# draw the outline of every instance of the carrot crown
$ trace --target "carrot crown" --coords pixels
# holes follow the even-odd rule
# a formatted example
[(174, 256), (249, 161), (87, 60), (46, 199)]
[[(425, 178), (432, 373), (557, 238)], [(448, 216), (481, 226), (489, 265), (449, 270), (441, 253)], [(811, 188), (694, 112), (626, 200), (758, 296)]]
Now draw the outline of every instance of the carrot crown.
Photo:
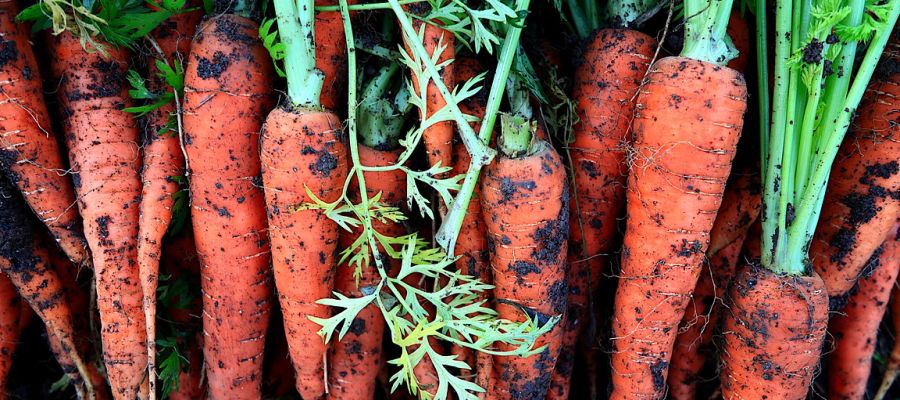
[[(803, 274), (809, 267), (807, 251), (817, 224), (832, 164), (853, 116), (887, 43), (900, 12), (900, 0), (890, 0), (880, 3), (863, 0), (822, 0), (811, 3), (778, 0), (775, 17), (775, 79), (771, 110), (771, 127), (762, 132), (764, 199), (762, 250), (762, 265), (778, 273)], [(858, 66), (854, 67), (859, 43), (868, 41), (868, 47)], [(768, 85), (762, 83), (760, 99), (768, 99)], [(763, 12), (757, 18), (764, 18)]]
[(587, 39), (600, 28), (607, 27), (633, 28), (640, 25), (655, 14), (664, 3), (657, 0), (609, 0), (604, 7), (598, 7), (599, 2), (595, 0), (567, 0), (553, 2), (563, 21), (570, 29), (582, 39)]
[(320, 96), (324, 82), (324, 74), (316, 68), (315, 59), (315, 17), (314, 0), (273, 0), (279, 35), (283, 44), (284, 60), (284, 71), (287, 81), (287, 87), (288, 99), (293, 106), (316, 109), (321, 109)]
[(726, 30), (730, 16), (733, 0), (684, 0), (684, 45), (681, 55), (693, 59), (724, 65), (729, 61), (737, 56), (737, 51), (726, 34)]
[(501, 136), (498, 143), (501, 153), (505, 156), (511, 158), (517, 158), (528, 155), (532, 149), (532, 143), (535, 126), (534, 122), (529, 118), (514, 114), (501, 114)]

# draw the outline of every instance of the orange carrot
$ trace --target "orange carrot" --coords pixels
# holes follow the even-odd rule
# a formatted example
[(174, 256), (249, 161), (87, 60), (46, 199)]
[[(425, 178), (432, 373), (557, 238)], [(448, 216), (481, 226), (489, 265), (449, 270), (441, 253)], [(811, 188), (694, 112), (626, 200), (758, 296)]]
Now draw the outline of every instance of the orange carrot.
[(145, 397), (147, 393), (145, 319), (143, 314), (139, 272), (137, 264), (138, 206), (141, 196), (139, 130), (132, 116), (122, 109), (131, 103), (126, 89), (127, 52), (119, 48), (108, 48), (108, 59), (98, 52), (87, 52), (77, 37), (67, 32), (50, 39), (53, 75), (60, 80), (59, 99), (65, 117), (63, 122), (72, 165), (78, 202), (95, 267), (97, 304), (100, 313), (104, 359), (110, 383), (115, 396), (125, 398)]
[(50, 230), (69, 258), (79, 266), (90, 265), (90, 256), (75, 203), (75, 192), (66, 171), (57, 140), (51, 129), (50, 119), (44, 100), (38, 65), (30, 45), (27, 25), (15, 22), (17, 11), (16, 1), (0, 0), (0, 45), (3, 55), (0, 60), (0, 163), (9, 169), (9, 177), (17, 186), (34, 212)]
[[(480, 190), (476, 187), (470, 202), (460, 231), (466, 233), (458, 237), (454, 253), (460, 257), (455, 264), (458, 270), (468, 275), (476, 277), (483, 282), (490, 284), (492, 280), (490, 271), (486, 232), (482, 216), (480, 200)], [(475, 378), (483, 384), (490, 379), (491, 373), (490, 369), (480, 370), (476, 365), (490, 360), (490, 355), (482, 352), (476, 354), (473, 350), (457, 345), (452, 345), (451, 354), (459, 355), (459, 360), (465, 362), (472, 370), (476, 374)], [(484, 71), (484, 66), (479, 63), (477, 59), (470, 57), (462, 57), (454, 61), (456, 80), (461, 82), (469, 80)], [(473, 96), (466, 99), (458, 105), (463, 113), (480, 118), (484, 117), (487, 98), (487, 90), (483, 89)], [(465, 174), (468, 170), (471, 157), (462, 143), (456, 143), (455, 150), (456, 164), (452, 174), (456, 175)], [(490, 299), (491, 291), (487, 290), (480, 293), (481, 299)], [(479, 132), (481, 121), (470, 123), (475, 132)]]
[(897, 156), (900, 152), (900, 126), (896, 122), (900, 114), (900, 71), (874, 76), (857, 110), (858, 114), (840, 149), (832, 169), (818, 227), (810, 247), (810, 254), (814, 269), (824, 279), (834, 307), (840, 308), (848, 292), (854, 285), (865, 263), (881, 243), (884, 236), (892, 227), (900, 209), (900, 167)]
[(348, 169), (346, 147), (340, 121), (329, 111), (280, 107), (270, 113), (267, 119), (261, 141), (262, 174), (265, 192), (275, 280), (284, 321), (291, 358), (297, 375), (296, 384), (298, 391), (304, 399), (318, 399), (325, 395), (325, 360), (328, 346), (317, 333), (320, 327), (308, 317), (326, 318), (330, 316), (330, 308), (315, 302), (331, 295), (337, 263), (338, 225), (320, 209), (295, 209), (313, 201), (307, 190), (320, 200), (330, 204), (340, 198)]
[(710, 63), (684, 57), (668, 57), (655, 62), (638, 96), (634, 124), (635, 141), (632, 167), (629, 175), (627, 197), (628, 218), (622, 254), (622, 269), (616, 294), (613, 319), (612, 398), (660, 398), (664, 395), (671, 355), (679, 324), (698, 279), (716, 213), (719, 208), (741, 129), (746, 105), (747, 90), (743, 77), (736, 71)]
[[(604, 270), (608, 264), (608, 255), (616, 244), (619, 231), (619, 220), (624, 213), (625, 181), (627, 175), (626, 152), (630, 142), (630, 130), (636, 92), (650, 63), (656, 44), (654, 39), (638, 31), (626, 29), (605, 29), (597, 32), (585, 51), (582, 64), (576, 71), (573, 98), (577, 105), (579, 121), (574, 128), (574, 142), (569, 146), (574, 180), (571, 208), (573, 222), (570, 226), (571, 244), (569, 250), (569, 307), (563, 324), (564, 342), (559, 370), (555, 375), (553, 398), (568, 399), (569, 381), (576, 347), (585, 329), (592, 321), (592, 300), (597, 296)], [(583, 339), (588, 343), (594, 341), (589, 335)]]
[(864, 269), (870, 275), (859, 278), (857, 291), (850, 295), (848, 302), (842, 313), (835, 316), (829, 323), (829, 331), (834, 339), (834, 350), (827, 355), (828, 387), (828, 399), (865, 399), (867, 382), (871, 371), (872, 362), (879, 326), (886, 310), (900, 267), (900, 242), (896, 237), (896, 233), (892, 233), (874, 253)]
[[(45, 248), (39, 246), (40, 238), (31, 217), (31, 212), (11, 182), (4, 177), (0, 177), (0, 269), (10, 280), (20, 295), (31, 307), (44, 323), (52, 341), (58, 341), (60, 354), (57, 358), (64, 371), (75, 384), (80, 397), (94, 399), (94, 388), (86, 365), (77, 351), (72, 313), (66, 298), (65, 289), (57, 273), (49, 263), (49, 256)], [(2, 173), (9, 172), (4, 167)]]
[(779, 275), (763, 267), (753, 265), (741, 266), (730, 288), (723, 328), (725, 339), (722, 360), (722, 396), (727, 399), (804, 399), (815, 372), (828, 318), (828, 302), (824, 283), (816, 276)]
[[(384, 335), (385, 323), (380, 311), (374, 304), (370, 304), (359, 313), (347, 333), (342, 340), (333, 342), (328, 373), (330, 394), (330, 399), (351, 400), (374, 400), (377, 386), (377, 376), (384, 360), (382, 342)], [(405, 174), (399, 170), (378, 172), (372, 171), (363, 173), (366, 183), (367, 194), (370, 198), (381, 192), (380, 201), (390, 206), (398, 206), (406, 200), (406, 189)], [(377, 284), (381, 279), (373, 261), (363, 267), (358, 286), (354, 274), (354, 267), (344, 263), (338, 267), (335, 277), (335, 291), (349, 297), (363, 297), (363, 289)], [(393, 165), (398, 162), (401, 150), (379, 150), (363, 145), (358, 145), (360, 164), (373, 167)], [(397, 223), (372, 220), (373, 229), (385, 236), (397, 237), (405, 234), (404, 227)], [(361, 233), (361, 229), (354, 232), (341, 232), (340, 237), (341, 248), (347, 248)], [(359, 193), (350, 192), (351, 200), (358, 203), (360, 199)], [(350, 188), (359, 188), (355, 180), (350, 184)]]
[[(499, 318), (521, 322), (524, 313), (542, 323), (565, 313), (567, 297), (565, 261), (569, 228), (568, 189), (564, 170), (559, 156), (547, 142), (539, 141), (532, 144), (525, 155), (501, 154), (487, 167), (482, 184), (482, 210), (488, 235), (488, 244), (495, 288), (496, 308)], [(532, 399), (545, 397), (548, 393), (552, 373), (560, 351), (562, 328), (557, 324), (552, 330), (539, 338), (534, 347), (547, 346), (541, 353), (526, 358), (517, 356), (494, 356), (493, 361), (494, 373), (491, 386), (486, 388), (488, 399)]]
[(12, 283), (5, 274), (0, 274), (0, 400), (6, 400), (8, 396), (7, 382), (12, 365), (13, 359), (13, 355), (17, 349), (20, 335), (24, 327), (21, 323), (22, 316), (24, 315), (21, 299)]
[(897, 377), (900, 373), (900, 340), (895, 332), (900, 332), (900, 286), (895, 284), (892, 290), (890, 302), (890, 310), (891, 318), (890, 323), (895, 333), (895, 339), (893, 347), (885, 369), (885, 373), (878, 390), (874, 398), (876, 400), (881, 400), (885, 398)]
[(749, 226), (757, 220), (761, 206), (762, 198), (757, 175), (752, 175), (745, 173), (732, 174), (733, 179), (727, 183), (722, 203), (712, 228), (709, 249), (696, 287), (683, 316), (673, 351), (669, 380), (669, 393), (672, 399), (696, 399), (696, 384), (701, 379), (699, 375), (707, 361), (707, 353), (720, 318), (720, 308), (718, 304), (725, 296), (729, 284), (733, 278)]
[(271, 108), (273, 67), (265, 49), (257, 38), (258, 26), (253, 20), (226, 13), (209, 18), (200, 26), (192, 44), (185, 79), (185, 144), (189, 169), (194, 235), (201, 264), (201, 280), (203, 295), (204, 358), (211, 399), (240, 398), (259, 398), (261, 389), (263, 352), (271, 305), (272, 287), (263, 193), (260, 187), (259, 135), (264, 116)]
[[(344, 99), (346, 93), (347, 51), (342, 19), (339, 12), (334, 11), (330, 12), (317, 12), (315, 18), (316, 68), (323, 72), (325, 80), (320, 98), (321, 105), (329, 110), (338, 110), (347, 103)], [(316, 0), (316, 6), (337, 5), (338, 1), (330, 0)], [(351, 0), (347, 4), (353, 4), (357, 1)]]
[[(423, 134), (423, 140), (428, 158), (428, 164), (433, 166), (438, 163), (442, 166), (453, 166), (453, 135), (454, 129), (452, 121), (442, 121), (427, 128)], [(435, 64), (443, 63), (455, 57), (455, 39), (453, 34), (437, 26), (412, 18), (413, 28), (418, 32), (424, 28), (423, 46), (431, 56), (438, 50), (438, 44), (445, 46)], [(414, 90), (418, 95), (424, 95), (426, 114), (420, 116), (420, 120), (425, 121), (446, 105), (446, 101), (438, 90), (434, 82), (429, 81), (424, 94), (419, 86), (417, 78), (413, 72), (412, 81)], [(447, 88), (453, 88), (455, 84), (454, 63), (450, 63), (439, 71), (443, 82)], [(408, 11), (417, 15), (424, 15), (428, 11), (426, 3), (413, 3), (405, 6)], [(407, 53), (411, 54), (409, 43), (405, 43)]]
[(669, 379), (669, 394), (672, 399), (697, 399), (697, 383), (702, 380), (700, 374), (707, 362), (707, 355), (711, 350), (712, 339), (720, 317), (720, 308), (718, 304), (724, 298), (728, 284), (734, 276), (735, 270), (743, 243), (743, 238), (738, 238), (723, 249), (705, 260), (699, 279), (692, 298), (686, 309), (673, 350)]
[[(156, 319), (158, 278), (163, 236), (171, 222), (176, 192), (180, 189), (178, 180), (184, 173), (184, 159), (177, 130), (169, 128), (175, 120), (177, 109), (175, 104), (169, 103), (148, 114), (145, 134), (142, 179), (142, 198), (139, 208), (140, 213), (137, 255), (143, 295), (143, 309), (146, 321), (148, 369), (150, 375), (149, 390), (155, 394), (156, 342)], [(155, 92), (170, 91), (158, 76), (157, 60), (168, 63), (171, 67), (176, 63), (181, 64), (188, 53), (192, 36), (201, 16), (198, 10), (173, 16), (151, 33), (162, 54), (149, 60), (149, 89)]]

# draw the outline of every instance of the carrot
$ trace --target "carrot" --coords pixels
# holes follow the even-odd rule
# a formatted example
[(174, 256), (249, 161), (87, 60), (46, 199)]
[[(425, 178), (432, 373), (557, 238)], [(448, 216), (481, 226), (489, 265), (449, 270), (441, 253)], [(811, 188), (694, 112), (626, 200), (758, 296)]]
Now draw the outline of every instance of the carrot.
[(755, 265), (747, 265), (739, 269), (729, 291), (726, 315), (723, 327), (725, 339), (722, 364), (722, 393), (724, 398), (737, 398), (804, 399), (815, 372), (826, 327), (828, 307), (824, 283), (816, 277), (783, 275)]
[(145, 397), (147, 393), (146, 364), (146, 334), (136, 250), (138, 233), (138, 206), (141, 196), (139, 130), (132, 116), (121, 109), (130, 102), (126, 89), (125, 75), (128, 55), (122, 48), (108, 48), (108, 59), (98, 52), (87, 52), (74, 34), (66, 32), (50, 39), (53, 75), (60, 79), (59, 99), (65, 117), (63, 122), (72, 165), (78, 202), (95, 267), (97, 301), (102, 327), (101, 335), (107, 372), (115, 396), (125, 398)]
[(18, 346), (20, 336), (24, 327), (21, 323), (24, 314), (24, 310), (22, 306), (21, 298), (16, 291), (15, 287), (5, 274), (0, 274), (0, 399), (5, 400), (8, 398), (7, 382), (13, 361), (13, 355), (16, 351)]
[[(468, 275), (476, 277), (481, 281), (490, 284), (492, 280), (490, 270), (486, 235), (480, 202), (480, 192), (477, 187), (470, 202), (460, 231), (466, 233), (458, 237), (454, 253), (461, 257), (455, 263), (458, 270)], [(460, 360), (472, 367), (475, 374), (474, 379), (482, 381), (480, 387), (486, 387), (486, 381), (490, 379), (491, 370), (477, 368), (477, 364), (490, 360), (490, 355), (483, 353), (476, 353), (470, 349), (457, 345), (452, 345), (451, 354), (458, 355)], [(461, 57), (454, 61), (455, 80), (462, 82), (466, 81), (476, 76), (484, 70), (484, 66), (476, 59), (472, 57)], [(459, 104), (459, 108), (463, 113), (480, 118), (485, 116), (487, 90), (483, 89), (473, 96), (466, 99)], [(454, 176), (464, 174), (468, 171), (471, 156), (461, 142), (455, 145), (455, 167), (453, 171)], [(492, 296), (488, 290), (480, 293), (480, 299), (488, 299)], [(479, 132), (481, 121), (470, 123), (475, 132)], [(474, 378), (470, 374), (464, 378)]]
[(75, 203), (75, 192), (68, 176), (56, 137), (51, 130), (50, 118), (44, 100), (38, 65), (30, 45), (27, 26), (15, 21), (17, 10), (16, 1), (2, 0), (0, 4), (0, 35), (3, 55), (0, 59), (0, 133), (0, 163), (9, 169), (8, 177), (19, 189), (34, 212), (49, 229), (66, 254), (79, 266), (89, 266), (91, 260)]
[(317, 333), (320, 327), (307, 316), (326, 318), (330, 316), (329, 306), (317, 304), (317, 300), (328, 297), (333, 289), (339, 226), (320, 209), (293, 210), (299, 205), (314, 201), (305, 190), (310, 191), (319, 200), (329, 203), (336, 201), (342, 195), (342, 188), (347, 175), (347, 153), (340, 121), (331, 112), (306, 109), (278, 108), (268, 115), (261, 142), (262, 174), (265, 190), (275, 281), (283, 314), (291, 357), (297, 376), (297, 390), (305, 400), (321, 398), (326, 393), (324, 376), (327, 345)]
[[(876, 400), (883, 400), (887, 395), (898, 375), (900, 375), (900, 340), (897, 339), (897, 334), (895, 333), (895, 339), (894, 344), (885, 368), (885, 372), (876, 394), (873, 398)], [(892, 290), (890, 302), (890, 311), (891, 317), (890, 324), (895, 332), (900, 332), (900, 285), (895, 284)]]
[[(565, 173), (559, 156), (547, 142), (537, 141), (530, 145), (530, 121), (520, 125), (513, 118), (504, 114), (501, 154), (487, 167), (481, 189), (482, 210), (487, 232), (498, 317), (513, 321), (521, 321), (524, 313), (544, 324), (553, 317), (560, 317), (566, 310), (567, 282), (565, 263), (568, 236), (569, 196)], [(492, 385), (486, 388), (488, 399), (525, 399), (542, 398), (547, 395), (553, 370), (560, 352), (562, 328), (558, 325), (535, 342), (535, 349), (546, 345), (543, 351), (530, 357), (494, 356)], [(522, 151), (513, 151), (513, 136), (526, 130), (527, 141), (520, 143)]]
[(203, 299), (204, 354), (210, 399), (239, 398), (256, 398), (260, 397), (263, 352), (271, 305), (272, 287), (263, 193), (260, 187), (259, 134), (265, 113), (271, 108), (273, 67), (265, 49), (257, 38), (258, 25), (250, 19), (229, 12), (208, 19), (200, 26), (192, 44), (185, 80), (185, 97), (184, 128), (192, 201), (191, 215), (197, 249), (200, 258)]
[[(453, 166), (453, 135), (454, 129), (452, 121), (443, 121), (427, 127), (423, 133), (423, 137), (429, 165)], [(424, 28), (423, 45), (429, 55), (433, 56), (435, 52), (440, 50), (441, 54), (434, 63), (438, 65), (454, 58), (455, 54), (455, 39), (452, 33), (432, 24), (412, 18), (413, 26), (417, 33)], [(426, 115), (420, 115), (421, 122), (431, 117), (447, 104), (434, 82), (429, 81), (424, 94), (419, 86), (419, 81), (414, 70), (411, 78), (416, 95), (424, 96)], [(455, 86), (454, 63), (449, 63), (440, 70), (441, 79), (448, 89)], [(428, 12), (427, 6), (423, 3), (415, 3), (404, 6), (407, 11), (422, 16)], [(404, 43), (407, 54), (412, 54), (409, 43)], [(442, 50), (438, 48), (438, 44), (444, 46)]]
[(730, 15), (726, 31), (733, 44), (738, 51), (738, 55), (727, 64), (728, 67), (743, 73), (747, 73), (747, 67), (751, 50), (751, 43), (750, 39), (751, 31), (747, 20), (741, 14), (739, 10), (733, 10)]
[(747, 93), (743, 77), (736, 71), (707, 62), (683, 57), (668, 57), (655, 62), (638, 96), (634, 123), (635, 141), (634, 160), (629, 176), (627, 196), (628, 219), (622, 254), (622, 270), (616, 296), (613, 321), (612, 398), (634, 397), (659, 398), (664, 394), (671, 354), (679, 323), (698, 279), (716, 213), (719, 207), (741, 128)]
[(834, 306), (839, 308), (844, 301), (847, 293), (854, 285), (865, 263), (880, 244), (887, 231), (891, 229), (900, 210), (900, 171), (897, 156), (900, 152), (899, 128), (896, 121), (900, 115), (898, 99), (900, 95), (900, 72), (874, 76), (858, 109), (858, 116), (843, 143), (832, 168), (819, 224), (810, 248), (814, 270), (824, 279)]
[[(184, 159), (177, 130), (170, 128), (177, 117), (176, 104), (170, 103), (150, 112), (147, 117), (144, 145), (142, 180), (142, 198), (139, 208), (140, 213), (137, 256), (143, 295), (143, 308), (146, 324), (149, 383), (149, 391), (155, 395), (156, 391), (155, 369), (156, 365), (156, 320), (158, 277), (163, 237), (172, 220), (175, 194), (180, 188), (179, 179), (184, 173)], [(153, 92), (171, 91), (158, 76), (160, 72), (156, 65), (157, 60), (172, 65), (182, 62), (189, 52), (191, 38), (202, 14), (196, 11), (175, 15), (151, 33), (162, 54), (149, 60), (149, 87)]]
[[(654, 39), (638, 31), (627, 29), (604, 29), (597, 32), (590, 41), (575, 76), (573, 99), (577, 104), (579, 121), (574, 128), (574, 142), (569, 145), (574, 183), (572, 193), (572, 223), (570, 227), (571, 245), (569, 249), (569, 307), (563, 327), (564, 331), (563, 363), (558, 364), (560, 368), (570, 369), (578, 339), (592, 320), (592, 304), (599, 291), (602, 276), (608, 262), (608, 256), (618, 241), (619, 219), (624, 215), (625, 180), (627, 175), (626, 152), (630, 142), (630, 130), (636, 92), (650, 63), (656, 44)], [(567, 398), (569, 374), (562, 370), (557, 375), (558, 398)], [(593, 340), (589, 337), (585, 337), (587, 343)]]
[[(320, 99), (322, 106), (329, 110), (339, 110), (342, 105), (347, 103), (343, 100), (346, 94), (347, 52), (342, 20), (339, 12), (316, 12), (315, 21), (316, 68), (324, 74), (324, 82)], [(335, 5), (339, 2), (332, 0), (316, 0), (316, 6)], [(355, 0), (350, 0), (347, 4), (354, 4)]]
[(707, 354), (720, 317), (720, 308), (718, 304), (724, 299), (729, 284), (733, 278), (749, 226), (758, 219), (762, 199), (758, 180), (758, 176), (739, 172), (732, 175), (733, 179), (727, 183), (722, 202), (712, 229), (709, 249), (696, 287), (683, 316), (673, 351), (669, 383), (670, 396), (674, 399), (696, 399), (696, 385), (700, 379), (699, 375), (707, 361)]
[[(75, 384), (80, 398), (94, 399), (94, 388), (85, 364), (78, 353), (75, 341), (75, 333), (71, 309), (66, 299), (65, 289), (57, 273), (49, 263), (49, 255), (43, 247), (38, 246), (40, 242), (31, 217), (31, 213), (24, 200), (17, 194), (14, 186), (4, 177), (0, 177), (0, 269), (8, 277), (22, 298), (26, 301), (45, 324), (52, 342), (58, 340), (60, 354), (57, 358), (64, 371)], [(3, 173), (9, 172), (4, 168)]]
[[(385, 324), (380, 311), (375, 304), (371, 304), (358, 313), (349, 330), (341, 341), (334, 341), (332, 346), (328, 376), (329, 380), (330, 398), (344, 400), (374, 400), (377, 387), (377, 376), (384, 360), (382, 342), (384, 336)], [(389, 171), (369, 171), (364, 173), (367, 194), (370, 198), (381, 192), (380, 202), (390, 206), (398, 206), (406, 200), (406, 176), (401, 170), (394, 169)], [(338, 267), (335, 277), (335, 291), (349, 297), (363, 297), (363, 289), (377, 285), (381, 278), (373, 260), (368, 264), (363, 266), (358, 285), (354, 275), (354, 267), (345, 263)], [(402, 149), (381, 150), (362, 144), (358, 147), (360, 164), (373, 167), (395, 165), (401, 156)], [(402, 224), (386, 221), (372, 220), (373, 229), (383, 235), (393, 237), (399, 237), (406, 233)], [(347, 248), (362, 232), (358, 229), (353, 232), (341, 232), (340, 237), (341, 248)], [(350, 192), (351, 201), (358, 203), (360, 199), (359, 193)], [(354, 179), (349, 186), (358, 190), (358, 185)], [(428, 361), (424, 359), (420, 364)]]
[(703, 262), (703, 268), (692, 298), (686, 309), (673, 350), (669, 381), (669, 394), (672, 399), (697, 399), (697, 385), (701, 380), (700, 374), (708, 361), (707, 354), (714, 350), (711, 346), (713, 335), (716, 330), (720, 315), (720, 308), (717, 303), (723, 300), (729, 282), (733, 279), (744, 238), (739, 238)]
[(865, 268), (868, 275), (860, 278), (857, 289), (849, 298), (843, 313), (831, 319), (828, 330), (834, 338), (834, 350), (827, 355), (828, 387), (828, 397), (834, 399), (860, 399), (865, 397), (867, 383), (871, 370), (872, 362), (879, 326), (886, 310), (888, 302), (900, 268), (900, 242), (896, 238), (896, 233), (892, 233), (873, 254)]

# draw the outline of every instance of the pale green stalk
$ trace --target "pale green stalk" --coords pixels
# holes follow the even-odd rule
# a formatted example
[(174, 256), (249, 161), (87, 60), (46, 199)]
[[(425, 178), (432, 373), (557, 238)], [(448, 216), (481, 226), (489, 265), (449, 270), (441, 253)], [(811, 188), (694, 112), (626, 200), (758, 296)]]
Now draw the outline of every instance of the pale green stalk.
[(315, 43), (314, 32), (315, 14), (313, 0), (302, 0), (302, 5), (295, 0), (273, 0), (278, 26), (279, 35), (285, 47), (284, 69), (286, 74), (288, 98), (293, 106), (316, 109), (320, 108), (320, 95), (324, 81), (324, 74), (315, 67)]

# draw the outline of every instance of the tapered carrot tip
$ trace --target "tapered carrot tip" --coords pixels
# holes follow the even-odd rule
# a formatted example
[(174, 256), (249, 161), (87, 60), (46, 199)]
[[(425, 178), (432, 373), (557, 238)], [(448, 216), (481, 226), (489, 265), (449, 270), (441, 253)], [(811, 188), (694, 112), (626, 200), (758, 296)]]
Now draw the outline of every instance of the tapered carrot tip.
[(749, 265), (740, 268), (730, 290), (729, 309), (726, 313), (724, 326), (725, 346), (723, 351), (722, 394), (725, 399), (805, 399), (819, 360), (828, 320), (828, 299), (823, 281), (817, 276), (795, 276), (779, 275), (761, 267)]

